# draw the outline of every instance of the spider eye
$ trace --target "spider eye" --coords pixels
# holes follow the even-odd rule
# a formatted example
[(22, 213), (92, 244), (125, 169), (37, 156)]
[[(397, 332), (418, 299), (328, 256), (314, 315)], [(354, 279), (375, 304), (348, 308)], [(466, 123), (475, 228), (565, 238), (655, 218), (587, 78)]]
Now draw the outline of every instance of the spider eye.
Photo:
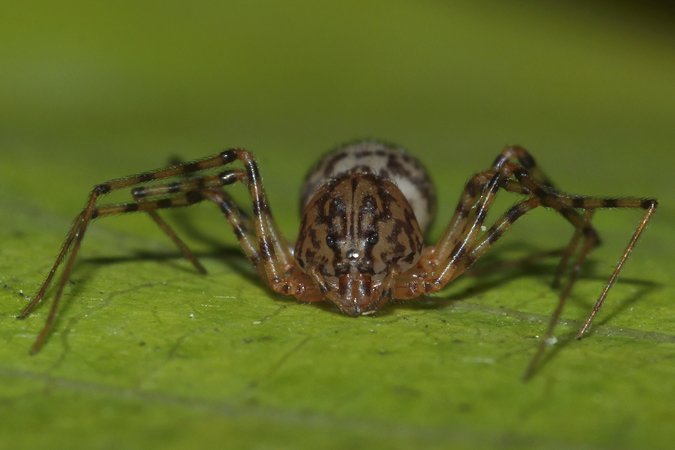
[(337, 245), (337, 241), (335, 236), (333, 235), (328, 235), (326, 238), (326, 244), (327, 244), (329, 248), (335, 248)]
[(375, 245), (378, 241), (379, 240), (379, 236), (377, 232), (373, 232), (369, 234), (367, 238), (367, 242), (371, 245)]

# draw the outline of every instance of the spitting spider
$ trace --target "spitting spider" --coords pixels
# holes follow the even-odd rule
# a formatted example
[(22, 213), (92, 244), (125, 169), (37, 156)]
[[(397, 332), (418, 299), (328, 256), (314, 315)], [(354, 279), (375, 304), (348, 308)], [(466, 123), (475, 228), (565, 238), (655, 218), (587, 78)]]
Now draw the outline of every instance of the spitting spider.
[[(423, 246), (423, 235), (428, 229), (435, 212), (435, 193), (428, 174), (419, 161), (401, 149), (375, 141), (361, 141), (343, 147), (324, 156), (309, 173), (301, 192), (302, 223), (294, 249), (281, 234), (270, 210), (256, 161), (250, 152), (237, 148), (203, 159), (113, 180), (96, 186), (91, 193), (84, 209), (77, 217), (52, 268), (38, 292), (18, 318), (23, 320), (41, 300), (60, 265), (66, 261), (47, 320), (31, 351), (37, 353), (49, 331), (58, 309), (61, 296), (89, 223), (95, 218), (139, 211), (147, 212), (200, 272), (206, 271), (187, 247), (158, 214), (159, 209), (187, 206), (206, 200), (218, 205), (232, 228), (245, 254), (271, 289), (304, 302), (332, 301), (343, 313), (352, 316), (375, 313), (392, 299), (405, 300), (438, 291), (465, 271), (501, 238), (512, 224), (529, 211), (541, 206), (554, 209), (576, 229), (561, 259), (556, 276), (560, 278), (573, 254), (579, 254), (528, 373), (533, 371), (552, 334), (584, 259), (599, 241), (590, 219), (598, 208), (638, 208), (646, 211), (586, 321), (577, 334), (578, 339), (586, 332), (635, 245), (657, 208), (656, 199), (589, 197), (570, 194), (557, 189), (536, 165), (531, 155), (519, 146), (508, 146), (500, 153), (490, 168), (476, 174), (467, 182), (453, 217), (435, 245)], [(486, 231), (483, 223), (500, 189), (520, 195), (521, 201), (509, 209)], [(253, 217), (247, 217), (223, 187), (237, 182), (247, 187), (253, 203)], [(98, 198), (110, 192), (131, 187), (132, 202), (97, 206)], [(206, 170), (229, 165), (238, 160), (244, 168), (228, 168), (217, 175), (208, 175)], [(187, 176), (174, 182), (150, 185), (149, 181)]]

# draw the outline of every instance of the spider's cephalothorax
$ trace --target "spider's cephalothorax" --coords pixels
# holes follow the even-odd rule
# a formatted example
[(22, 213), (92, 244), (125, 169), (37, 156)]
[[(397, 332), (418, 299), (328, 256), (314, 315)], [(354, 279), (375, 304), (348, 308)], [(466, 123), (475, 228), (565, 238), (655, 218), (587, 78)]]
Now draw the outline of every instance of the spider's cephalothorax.
[[(391, 299), (405, 300), (439, 290), (464, 272), (499, 240), (513, 223), (529, 211), (541, 206), (557, 211), (575, 230), (571, 241), (562, 254), (555, 282), (563, 275), (573, 254), (577, 256), (548, 328), (528, 371), (532, 373), (560, 316), (566, 299), (588, 253), (599, 241), (591, 220), (595, 209), (636, 208), (644, 210), (642, 218), (578, 336), (586, 332), (635, 245), (657, 208), (657, 200), (647, 198), (606, 198), (574, 195), (557, 189), (538, 167), (530, 154), (519, 146), (507, 146), (488, 169), (477, 173), (467, 182), (451, 220), (435, 244), (424, 247), (422, 237), (429, 227), (434, 214), (435, 194), (427, 173), (418, 161), (400, 149), (374, 141), (362, 141), (341, 148), (327, 155), (310, 171), (301, 192), (302, 224), (294, 250), (278, 229), (265, 194), (257, 163), (249, 151), (235, 148), (207, 158), (109, 181), (94, 187), (83, 211), (77, 216), (57, 258), (41, 288), (19, 317), (24, 319), (43, 297), (59, 266), (65, 264), (46, 323), (31, 352), (37, 352), (47, 335), (56, 314), (61, 296), (88, 225), (94, 218), (138, 211), (147, 212), (200, 272), (206, 272), (191, 252), (159, 215), (159, 209), (186, 206), (206, 200), (215, 203), (225, 215), (246, 255), (272, 290), (308, 302), (329, 300), (350, 316), (375, 312)], [(496, 196), (502, 190), (515, 194), (521, 199), (488, 228), (483, 224)], [(228, 194), (225, 186), (241, 182), (248, 190), (253, 204), (253, 217), (247, 217)], [(130, 187), (133, 200), (126, 203), (98, 205), (99, 196)], [(209, 169), (224, 167), (221, 173), (209, 176)], [(238, 160), (244, 168), (231, 167)]]
[(339, 149), (325, 156), (310, 172), (301, 192), (302, 221), (295, 248), (295, 256), (301, 268), (312, 277), (326, 297), (347, 314), (356, 315), (374, 311), (381, 301), (386, 302), (391, 296), (391, 287), (395, 274), (409, 269), (419, 260), (423, 247), (422, 229), (428, 228), (434, 213), (435, 204), (434, 191), (429, 176), (419, 162), (402, 150), (374, 141), (365, 141)]

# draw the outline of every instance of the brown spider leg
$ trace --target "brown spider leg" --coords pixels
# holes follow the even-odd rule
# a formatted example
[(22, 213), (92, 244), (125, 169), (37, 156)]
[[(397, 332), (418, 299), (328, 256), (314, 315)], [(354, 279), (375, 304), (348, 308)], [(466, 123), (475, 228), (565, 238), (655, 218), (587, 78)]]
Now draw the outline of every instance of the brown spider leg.
[[(18, 318), (23, 320), (43, 297), (54, 276), (56, 271), (69, 252), (71, 253), (70, 260), (74, 258), (71, 249), (78, 248), (89, 222), (92, 218), (92, 212), (99, 197), (112, 191), (121, 189), (153, 180), (187, 174), (227, 164), (233, 161), (232, 155), (225, 152), (218, 155), (204, 159), (190, 162), (167, 168), (113, 180), (96, 186), (90, 194), (84, 210), (78, 215), (65, 240), (52, 268), (37, 294)], [(66, 271), (61, 283), (65, 284), (69, 270)], [(71, 262), (68, 266), (73, 266)]]
[[(261, 219), (265, 221), (267, 229), (269, 230), (273, 237), (271, 241), (274, 247), (276, 258), (282, 268), (295, 265), (295, 259), (292, 254), (292, 243), (284, 238), (279, 229), (268, 207), (267, 206), (266, 211), (261, 211)], [(241, 182), (250, 190), (257, 189), (255, 185), (252, 185), (247, 174), (242, 171), (230, 171), (237, 180)], [(262, 184), (258, 183), (258, 188), (262, 190)], [(225, 174), (220, 175), (225, 177)], [(255, 215), (255, 206), (254, 213)]]
[[(56, 272), (58, 268), (71, 248), (78, 249), (87, 226), (86, 225), (90, 219), (96, 198), (100, 195), (95, 189), (91, 194), (86, 207), (76, 218), (58, 255), (56, 260), (45, 281), (36, 295), (17, 318), (24, 320), (37, 303), (39, 303)], [(63, 279), (59, 286), (57, 293), (59, 297), (65, 283)], [(72, 255), (67, 263), (67, 269), (72, 265)], [(53, 319), (53, 314), (49, 314), (48, 323)]]
[(239, 180), (247, 186), (253, 202), (253, 216), (255, 227), (255, 234), (258, 240), (261, 258), (264, 262), (266, 277), (270, 282), (270, 286), (276, 291), (281, 292), (277, 289), (284, 289), (282, 280), (286, 269), (290, 264), (295, 264), (290, 247), (282, 236), (272, 215), (262, 183), (257, 164), (252, 154), (246, 150), (235, 149), (230, 151), (235, 154), (235, 158), (241, 161), (244, 165), (246, 177), (242, 177), (239, 171), (232, 174), (232, 181)]
[[(204, 186), (221, 186), (232, 183), (237, 180), (236, 174), (242, 171), (228, 171), (218, 176), (184, 181), (168, 185), (161, 185), (138, 189), (133, 194), (140, 201), (127, 203), (103, 205), (98, 207), (93, 207), (94, 202), (90, 202), (91, 209), (86, 209), (78, 218), (64, 246), (70, 249), (73, 238), (72, 248), (45, 326), (32, 348), (31, 353), (37, 352), (50, 329), (58, 309), (60, 298), (86, 228), (83, 218), (86, 214), (90, 219), (139, 211), (152, 213), (159, 209), (189, 206), (206, 199), (218, 203), (232, 226), (247, 256), (258, 268), (264, 278), (266, 274), (266, 266), (262, 265), (252, 242), (253, 235), (247, 229), (241, 212), (226, 194)], [(301, 299), (312, 299), (314, 294), (311, 284), (307, 278), (296, 272), (294, 278), (288, 278), (281, 288), (268, 282), (275, 290), (294, 295)], [(178, 193), (171, 196), (154, 200), (152, 196), (163, 195), (171, 190)], [(20, 318), (24, 318), (33, 306), (40, 300), (39, 296), (26, 309)], [(196, 182), (202, 190), (190, 191), (191, 185)], [(43, 295), (51, 277), (46, 282), (39, 294)], [(62, 255), (53, 268), (53, 273), (60, 262)], [(61, 251), (64, 256), (67, 251)]]
[[(435, 280), (441, 280), (442, 284), (433, 284), (426, 288), (432, 291), (439, 290), (448, 283), (455, 279), (469, 268), (495, 244), (515, 221), (531, 210), (541, 205), (540, 199), (536, 197), (531, 197), (515, 205), (502, 215), (480, 239), (468, 237), (463, 241), (466, 246), (461, 252), (463, 254), (438, 267), (428, 278)], [(477, 218), (479, 228), (483, 221)], [(436, 273), (440, 271), (440, 275)]]
[[(555, 288), (560, 285), (560, 280), (562, 277), (566, 268), (570, 258), (576, 250), (580, 239), (583, 233), (583, 228), (576, 228), (573, 236), (570, 242), (564, 252), (558, 265), (552, 286)], [(596, 209), (589, 209), (585, 211), (583, 218), (586, 223), (590, 224), (593, 215)], [(594, 242), (596, 246), (600, 243), (599, 239), (596, 237)], [(575, 270), (577, 270), (575, 264)]]
[[(584, 242), (577, 260), (573, 268), (566, 286), (560, 296), (558, 307), (554, 313), (541, 345), (545, 348), (561, 315), (566, 300), (577, 278), (584, 260), (592, 248), (598, 244), (599, 240), (596, 232), (589, 223), (596, 208), (632, 208), (639, 207), (647, 209), (640, 223), (595, 305), (589, 317), (577, 335), (578, 340), (588, 328), (593, 318), (604, 302), (609, 290), (616, 280), (621, 269), (641, 234), (646, 227), (657, 206), (657, 201), (649, 199), (632, 199), (592, 198), (572, 195), (559, 191), (548, 191), (538, 188), (525, 169), (514, 169), (513, 174), (524, 187), (539, 197), (543, 204), (554, 208), (576, 227), (575, 234), (558, 268), (558, 272), (561, 272), (560, 266), (565, 267), (568, 259), (577, 247), (580, 236), (584, 235)], [(539, 349), (526, 373), (526, 377), (531, 375), (543, 350)], [(586, 210), (582, 218), (573, 208)]]
[[(588, 210), (594, 210), (598, 208), (638, 208), (646, 210), (642, 218), (604, 288), (602, 293), (596, 302), (589, 316), (577, 335), (577, 339), (581, 338), (588, 329), (592, 321), (604, 302), (609, 290), (616, 281), (620, 272), (642, 233), (643, 233), (656, 210), (658, 203), (656, 199), (640, 198), (595, 198), (571, 195), (559, 191), (553, 192), (546, 192), (542, 190), (533, 192), (542, 198), (542, 203), (555, 208), (581, 231), (586, 240), (578, 261), (574, 267), (572, 275), (567, 283), (572, 285), (583, 260), (590, 250), (598, 242), (597, 233), (583, 217), (580, 224), (576, 219), (573, 208)], [(527, 178), (526, 170), (515, 170), (513, 175), (528, 189), (532, 190), (532, 186), (527, 186), (533, 181)], [(568, 286), (563, 294), (567, 293), (571, 287)], [(588, 213), (587, 217), (591, 217), (593, 213)]]
[[(515, 180), (507, 178), (511, 175), (512, 165), (502, 170), (503, 162), (497, 170), (488, 170), (475, 174), (467, 183), (454, 214), (448, 225), (434, 247), (432, 252), (435, 263), (431, 265), (435, 267), (452, 254), (458, 246), (467, 227), (476, 220), (479, 202), (488, 189), (488, 184), (497, 182), (495, 178), (500, 171), (504, 172), (499, 180), (500, 187), (508, 191), (525, 195), (532, 194)], [(493, 187), (493, 195), (496, 195), (498, 187)], [(484, 214), (487, 215), (487, 209), (484, 209)]]
[[(532, 194), (532, 189), (523, 185), (522, 181), (514, 182), (508, 178), (521, 166), (510, 164), (503, 164), (498, 171), (490, 170), (478, 174), (469, 181), (463, 197), (457, 209), (458, 223), (465, 222), (458, 236), (446, 233), (446, 239), (454, 244), (452, 250), (446, 255), (448, 245), (440, 241), (435, 247), (443, 250), (433, 253), (439, 263), (434, 270), (429, 282), (432, 286), (425, 286), (426, 292), (439, 290), (469, 267), (484, 252), (479, 252), (475, 258), (469, 256), (489, 210), (499, 190), (503, 189), (524, 194)], [(515, 220), (531, 209), (539, 205), (522, 202), (509, 210), (501, 223), (505, 226), (504, 231)], [(479, 198), (471, 194), (478, 189), (472, 184), (482, 177), (490, 175), (490, 179), (483, 187)], [(499, 227), (492, 236), (493, 243), (501, 236), (502, 231)], [(463, 259), (468, 256), (467, 264), (462, 263)], [(456, 233), (457, 225), (453, 223), (454, 232)], [(511, 218), (508, 222), (509, 213)]]
[[(550, 337), (585, 258), (598, 240), (596, 232), (589, 222), (593, 212), (586, 212), (583, 217), (574, 209), (594, 210), (598, 208), (642, 208), (647, 210), (600, 297), (578, 336), (583, 334), (602, 305), (610, 288), (639, 237), (646, 227), (657, 206), (656, 199), (631, 199), (591, 198), (572, 195), (541, 185), (520, 165), (502, 162), (498, 172), (486, 171), (474, 176), (468, 183), (454, 217), (443, 236), (444, 242), (439, 242), (437, 246), (426, 252), (418, 265), (403, 274), (396, 289), (396, 298), (410, 298), (425, 292), (437, 291), (459, 275), (490, 247), (516, 219), (535, 207), (542, 205), (554, 208), (576, 228), (574, 232), (584, 236), (584, 243), (567, 285), (562, 294), (546, 337)], [(529, 194), (531, 198), (517, 205), (503, 216), (480, 241), (476, 241), (479, 229), (499, 188)], [(439, 249), (447, 251), (448, 243), (453, 244), (452, 250), (447, 256), (447, 260), (440, 264), (439, 260), (442, 254)], [(476, 200), (477, 184), (491, 175), (489, 181), (483, 186), (480, 198)], [(579, 239), (574, 237), (566, 253), (573, 254)], [(508, 183), (508, 179), (512, 174), (520, 186)], [(538, 352), (530, 367), (535, 367), (540, 353)], [(564, 265), (569, 257), (564, 255)]]
[[(508, 229), (518, 219), (531, 210), (542, 205), (542, 199), (532, 195), (530, 198), (517, 204), (509, 209), (490, 229), (486, 231), (482, 238), (473, 242), (463, 258), (457, 262), (457, 270), (448, 282), (455, 278), (469, 267), (478, 259), (487, 252)], [(529, 191), (512, 186), (507, 189), (514, 192), (524, 193)], [(583, 258), (574, 267), (574, 272), (578, 272)], [(580, 224), (587, 225), (585, 220), (580, 223), (579, 222), (573, 223), (580, 229)], [(559, 254), (560, 250), (554, 252), (550, 252), (546, 255), (553, 253)], [(568, 292), (571, 288), (571, 284), (566, 287)], [(588, 233), (592, 237), (596, 235)], [(542, 255), (535, 255), (538, 257)]]
[(272, 215), (260, 177), (257, 164), (251, 153), (245, 150), (235, 149), (236, 157), (244, 164), (245, 172), (234, 170), (221, 174), (224, 184), (231, 184), (237, 181), (242, 182), (248, 189), (253, 202), (253, 220), (260, 258), (262, 262), (262, 270), (259, 271), (270, 287), (276, 292), (293, 296), (302, 301), (319, 301), (323, 298), (311, 281), (311, 277), (299, 268), (287, 240), (282, 235)]
[[(516, 162), (526, 169), (530, 177), (538, 184), (550, 191), (557, 191), (550, 179), (538, 168), (532, 155), (525, 149), (519, 146), (507, 146), (503, 150), (497, 157), (493, 163), (492, 169), (498, 170), (505, 164), (511, 162)], [(582, 233), (581, 229), (577, 228), (574, 235), (563, 254), (556, 271), (552, 287), (558, 287), (562, 276), (569, 260), (576, 248)], [(593, 213), (591, 211), (590, 215), (585, 216), (585, 221), (589, 224)], [(600, 240), (596, 237), (596, 245), (600, 245)]]
[(236, 182), (241, 174), (239, 170), (232, 170), (215, 177), (211, 177), (200, 180), (200, 190), (182, 192), (169, 197), (160, 198), (156, 200), (152, 199), (152, 195), (164, 195), (168, 185), (158, 185), (142, 192), (137, 192), (136, 196), (150, 195), (137, 203), (131, 203), (104, 205), (95, 209), (97, 217), (124, 213), (130, 210), (148, 212), (153, 212), (158, 209), (162, 209), (189, 206), (204, 200), (208, 200), (218, 204), (232, 228), (245, 254), (258, 270), (265, 281), (272, 286), (266, 278), (265, 264), (259, 253), (259, 246), (256, 242), (256, 236), (249, 230), (249, 226), (241, 211), (227, 193), (209, 187), (211, 186), (218, 187)]
[[(250, 230), (251, 225), (241, 210), (226, 192), (216, 189), (239, 181), (249, 187), (252, 185), (247, 174), (239, 169), (225, 171), (217, 176), (178, 182), (179, 186), (167, 185), (155, 185), (138, 189), (133, 193), (138, 197), (144, 197), (143, 203), (139, 202), (137, 210), (150, 211), (157, 209), (187, 206), (203, 200), (208, 200), (217, 204), (225, 215), (235, 234), (245, 254), (257, 269), (265, 282), (274, 290), (289, 295), (294, 295), (300, 299), (313, 298), (312, 284), (308, 277), (298, 270), (292, 270), (296, 262), (283, 259), (266, 261), (261, 255), (260, 239)], [(269, 264), (276, 264), (280, 266), (279, 271), (292, 272), (274, 285), (267, 277)], [(130, 207), (128, 203), (121, 205), (106, 205), (106, 209), (100, 208), (99, 216), (117, 214)], [(275, 228), (271, 228), (266, 241), (279, 241), (275, 246), (283, 246), (285, 242)], [(254, 220), (254, 228), (261, 221), (268, 225), (274, 225), (273, 221), (262, 214)], [(162, 197), (171, 191), (184, 191), (171, 197), (152, 200), (153, 196)], [(266, 201), (259, 197), (258, 201)], [(189, 191), (194, 188), (198, 190)]]
[[(477, 174), (468, 182), (452, 220), (436, 246), (423, 257), (423, 261), (403, 276), (402, 281), (408, 282), (410, 291), (405, 298), (439, 290), (465, 270), (476, 259), (471, 259), (470, 264), (463, 264), (462, 260), (467, 256), (477, 238), (480, 229), (499, 189), (503, 189), (539, 198), (541, 204), (554, 208), (577, 228), (581, 228), (587, 235), (596, 234), (594, 229), (582, 219), (580, 215), (558, 198), (557, 191), (547, 191), (534, 180), (522, 166), (510, 163), (502, 163), (498, 171), (488, 170)], [(401, 284), (397, 288), (397, 296), (403, 295)], [(515, 175), (516, 181), (509, 179)]]
[[(189, 260), (200, 273), (204, 274), (208, 273), (203, 266), (197, 259), (194, 254), (166, 222), (161, 218), (157, 212), (153, 210), (146, 211), (164, 233), (170, 238), (179, 249), (185, 258)], [(132, 195), (140, 204), (143, 200), (134, 196), (132, 190)]]
[(68, 249), (72, 247), (71, 257), (66, 262), (66, 266), (60, 282), (46, 321), (42, 330), (31, 349), (29, 354), (35, 354), (40, 348), (50, 329), (56, 315), (58, 308), (60, 298), (67, 280), (67, 275), (70, 271), (74, 262), (73, 254), (76, 254), (79, 248), (86, 229), (86, 222), (84, 218), (86, 210), (77, 218), (65, 243), (59, 255), (55, 264), (50, 271), (46, 280), (38, 292), (35, 297), (16, 319), (25, 319), (32, 309), (42, 298), (58, 267), (64, 258)]
[[(595, 245), (595, 238), (592, 236), (586, 236), (579, 255), (577, 261), (574, 266), (567, 284), (561, 295), (560, 293), (558, 304), (552, 315), (547, 328), (539, 343), (537, 350), (530, 362), (524, 374), (523, 379), (528, 380), (534, 373), (538, 365), (539, 360), (543, 355), (549, 345), (551, 339), (562, 314), (566, 301), (577, 278), (583, 262), (590, 251)], [(579, 228), (575, 236), (578, 234)]]
[[(42, 330), (31, 350), (31, 354), (35, 354), (41, 346), (50, 329), (56, 315), (63, 290), (68, 278), (89, 222), (94, 218), (95, 205), (98, 198), (112, 191), (158, 179), (188, 174), (231, 163), (235, 159), (231, 152), (225, 151), (218, 155), (203, 159), (190, 162), (167, 168), (113, 180), (96, 186), (90, 194), (84, 210), (78, 215), (65, 240), (53, 266), (38, 292), (32, 300), (16, 319), (25, 319), (35, 306), (41, 301), (57, 270), (64, 260), (66, 261), (48, 317)], [(129, 212), (138, 208), (137, 204), (131, 204)]]
[[(640, 202), (641, 206), (646, 209), (645, 213), (616, 266), (601, 295), (595, 304), (589, 316), (575, 338), (579, 339), (587, 332), (593, 319), (605, 301), (608, 291), (615, 282), (623, 266), (630, 255), (639, 238), (646, 228), (656, 210), (658, 203), (655, 199), (606, 199), (611, 203), (615, 201), (618, 204), (614, 207), (635, 207), (632, 202)], [(626, 204), (626, 206), (621, 205), (621, 203)]]
[(293, 295), (297, 298), (304, 301), (318, 301), (311, 279), (298, 268), (294, 261), (286, 263), (287, 267), (283, 268), (285, 275), (281, 284), (274, 286), (266, 277), (265, 263), (256, 249), (255, 235), (251, 233), (245, 219), (232, 199), (224, 191), (207, 190), (203, 192), (207, 199), (212, 201), (219, 205), (233, 229), (246, 255), (259, 272), (265, 282), (276, 291), (289, 295)]
[(492, 169), (494, 170), (498, 170), (505, 164), (512, 162), (516, 162), (521, 166), (527, 170), (531, 178), (535, 180), (539, 184), (549, 189), (555, 189), (554, 185), (546, 175), (538, 168), (532, 155), (526, 150), (519, 146), (506, 146), (493, 162)]
[[(505, 164), (511, 162), (516, 162), (526, 169), (529, 175), (537, 184), (542, 186), (549, 191), (558, 191), (554, 186), (550, 179), (538, 168), (532, 155), (526, 150), (519, 146), (506, 146), (493, 163), (493, 169), (498, 170)], [(582, 233), (581, 229), (577, 228), (574, 235), (563, 254), (558, 266), (554, 280), (552, 284), (555, 287), (559, 286), (561, 278), (568, 263), (569, 259), (576, 249)], [(590, 215), (586, 215), (584, 219), (589, 225), (593, 214), (591, 211)], [(600, 240), (596, 237), (596, 245), (600, 245)]]
[(440, 263), (456, 252), (457, 247), (460, 243), (468, 226), (472, 223), (472, 218), (476, 217), (477, 205), (480, 199), (488, 188), (488, 184), (495, 178), (497, 172), (493, 170), (489, 170), (475, 174), (467, 183), (454, 213), (448, 225), (430, 252), (429, 257), (431, 260), (431, 267), (435, 268)]
[(498, 220), (485, 233), (481, 239), (476, 241), (471, 247), (463, 262), (466, 268), (470, 267), (473, 263), (487, 252), (504, 234), (515, 221), (531, 210), (541, 205), (541, 200), (537, 197), (531, 197), (526, 200), (519, 203), (513, 206)]
[[(144, 186), (132, 189), (132, 195), (139, 203), (154, 198), (162, 199), (174, 194), (182, 192), (183, 193), (196, 192), (210, 188), (219, 188), (223, 186), (223, 174), (214, 176), (189, 178), (177, 182)], [(194, 256), (190, 250), (165, 221), (161, 218), (157, 212), (153, 210), (147, 210), (148, 213), (158, 225), (178, 247), (186, 258), (190, 260), (201, 273), (207, 272)], [(223, 202), (216, 202), (228, 204), (225, 213), (237, 236), (241, 230), (250, 228), (248, 223), (248, 219), (240, 208), (234, 203), (229, 195), (223, 191), (221, 191), (224, 198)], [(236, 214), (236, 219), (230, 220), (230, 214)], [(240, 239), (240, 245), (245, 246)], [(246, 255), (251, 254), (245, 250)]]
[[(526, 379), (532, 375), (552, 336), (564, 308), (565, 303), (580, 272), (581, 267), (590, 250), (598, 244), (599, 240), (597, 234), (590, 224), (591, 219), (596, 208), (634, 208), (639, 207), (647, 210), (640, 223), (589, 316), (577, 335), (577, 340), (581, 337), (590, 325), (595, 315), (603, 304), (609, 290), (616, 280), (621, 269), (641, 234), (645, 229), (657, 206), (657, 201), (650, 199), (629, 199), (593, 198), (570, 195), (560, 191), (547, 191), (538, 187), (534, 181), (525, 170), (516, 167), (513, 171), (514, 175), (526, 190), (535, 194), (543, 205), (553, 207), (575, 226), (575, 234), (563, 257), (558, 269), (558, 273), (562, 272), (569, 258), (574, 252), (582, 234), (584, 239), (577, 261), (574, 265), (566, 286), (559, 298), (559, 302), (541, 342), (538, 350), (532, 360), (525, 374)], [(582, 218), (573, 208), (586, 209)], [(492, 237), (489, 233), (482, 242), (489, 242)], [(469, 258), (481, 256), (472, 252)], [(482, 246), (478, 243), (477, 250)]]
[[(525, 374), (526, 379), (532, 375), (551, 338), (562, 313), (566, 301), (577, 278), (583, 262), (590, 251), (598, 242), (597, 234), (590, 224), (591, 219), (596, 208), (642, 208), (646, 210), (644, 215), (600, 296), (593, 308), (588, 318), (576, 336), (578, 340), (587, 331), (594, 317), (604, 302), (609, 290), (616, 280), (622, 267), (654, 213), (657, 206), (656, 200), (650, 199), (631, 199), (591, 198), (571, 195), (558, 191), (546, 191), (542, 189), (537, 189), (536, 185), (524, 169), (515, 169), (514, 174), (524, 188), (538, 196), (544, 205), (553, 207), (557, 210), (576, 227), (575, 234), (559, 266), (558, 273), (564, 269), (570, 256), (574, 253), (582, 234), (584, 238), (584, 242), (577, 260), (573, 268), (566, 286), (559, 298), (558, 305), (551, 318), (549, 325), (533, 358)], [(580, 218), (572, 208), (586, 209), (584, 216)]]
[[(143, 187), (134, 190), (135, 195), (141, 197), (160, 197), (175, 192), (183, 191), (195, 198), (202, 196), (218, 204), (232, 227), (245, 253), (257, 269), (264, 281), (275, 291), (288, 295), (293, 295), (304, 301), (318, 301), (309, 277), (298, 267), (290, 251), (288, 242), (284, 239), (272, 217), (261, 182), (253, 183), (250, 174), (257, 174), (257, 165), (249, 152), (241, 151), (242, 155), (240, 159), (244, 159), (247, 170), (234, 169), (223, 172), (217, 176), (183, 181), (176, 183)], [(242, 211), (224, 191), (213, 189), (236, 183), (241, 181), (248, 189), (254, 203), (254, 219), (251, 223)], [(273, 270), (284, 275), (275, 280), (268, 278), (271, 264)], [(268, 248), (275, 255), (266, 260), (263, 256), (263, 248)], [(262, 233), (263, 239), (259, 238), (258, 231), (262, 228)], [(258, 209), (255, 205), (261, 205)], [(251, 232), (252, 227), (255, 231)]]
[(100, 217), (138, 211), (150, 212), (154, 209), (181, 206), (188, 206), (198, 201), (200, 201), (186, 195), (172, 199), (164, 199), (157, 201), (147, 201), (131, 203), (113, 204), (94, 207), (92, 201), (78, 218), (64, 245), (62, 250), (47, 279), (36, 296), (18, 318), (23, 320), (43, 296), (53, 276), (65, 255), (70, 251), (70, 255), (67, 260), (52, 303), (48, 317), (42, 330), (31, 350), (31, 354), (37, 353), (50, 330), (58, 308), (63, 291), (82, 241), (87, 226), (92, 219)]
[(394, 298), (403, 299), (413, 298), (425, 293), (438, 291), (462, 272), (466, 268), (461, 262), (476, 239), (490, 207), (500, 187), (507, 183), (507, 178), (502, 173), (489, 170), (475, 175), (469, 180), (461, 197), (460, 202), (450, 223), (435, 246), (426, 248), (417, 265), (408, 270), (401, 275), (394, 289)]
[(310, 302), (322, 300), (322, 296), (311, 281), (311, 277), (300, 268), (292, 254), (289, 242), (283, 237), (271, 213), (262, 184), (259, 178), (257, 166), (251, 154), (246, 152), (239, 156), (244, 163), (246, 171), (232, 170), (220, 174), (226, 185), (239, 181), (247, 187), (253, 201), (253, 220), (260, 258), (261, 262), (257, 264), (260, 274), (273, 291), (286, 295), (294, 295), (298, 300)]

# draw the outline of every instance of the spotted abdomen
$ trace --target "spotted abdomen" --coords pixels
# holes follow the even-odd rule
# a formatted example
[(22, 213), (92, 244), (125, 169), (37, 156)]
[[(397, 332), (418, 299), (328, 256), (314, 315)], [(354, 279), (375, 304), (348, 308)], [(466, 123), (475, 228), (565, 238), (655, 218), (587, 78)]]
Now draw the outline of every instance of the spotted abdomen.
[(353, 173), (373, 174), (381, 178), (390, 180), (395, 184), (405, 197), (412, 208), (422, 233), (427, 232), (433, 220), (436, 206), (436, 199), (434, 187), (426, 170), (418, 160), (404, 150), (378, 141), (361, 141), (338, 149), (324, 156), (309, 172), (301, 191), (301, 214), (305, 210), (310, 201), (322, 185), (326, 184), (344, 174)]

